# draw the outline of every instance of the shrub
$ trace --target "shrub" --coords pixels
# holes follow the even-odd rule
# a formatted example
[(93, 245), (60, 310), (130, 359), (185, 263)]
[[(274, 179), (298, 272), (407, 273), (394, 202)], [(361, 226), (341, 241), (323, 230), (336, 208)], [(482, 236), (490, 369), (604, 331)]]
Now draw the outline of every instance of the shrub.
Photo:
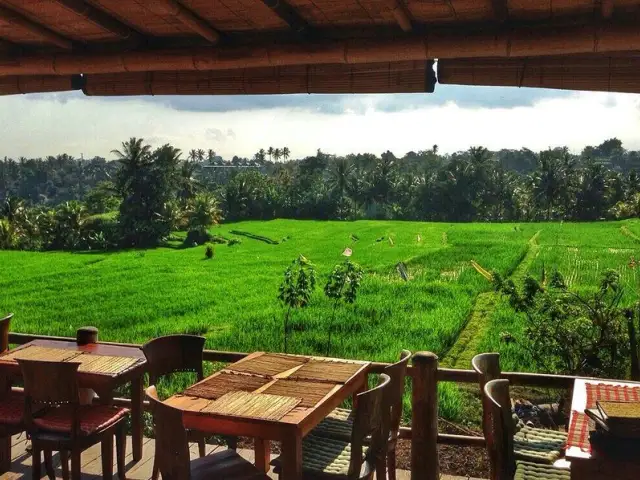
[(232, 247), (231, 246), (239, 245), (243, 242), (239, 239), (237, 238), (233, 238), (228, 241), (228, 246)]
[(95, 215), (90, 217), (85, 221), (83, 229), (88, 248), (94, 250), (106, 250), (116, 248), (120, 245), (120, 232), (117, 217), (117, 213), (110, 213), (108, 214)]
[(198, 245), (202, 245), (208, 242), (212, 241), (212, 235), (206, 231), (202, 231), (197, 229), (193, 229), (188, 232), (186, 237), (182, 245), (187, 248), (193, 247)]
[(316, 284), (315, 268), (302, 254), (285, 270), (283, 280), (279, 288), (278, 298), (282, 304), (286, 309), (283, 314), (284, 332), (284, 352), (287, 353), (287, 345), (289, 326), (289, 321), (292, 309), (304, 308), (309, 305), (310, 299)]
[(214, 256), (214, 247), (211, 245), (207, 245), (205, 251), (205, 255), (206, 259), (212, 259)]

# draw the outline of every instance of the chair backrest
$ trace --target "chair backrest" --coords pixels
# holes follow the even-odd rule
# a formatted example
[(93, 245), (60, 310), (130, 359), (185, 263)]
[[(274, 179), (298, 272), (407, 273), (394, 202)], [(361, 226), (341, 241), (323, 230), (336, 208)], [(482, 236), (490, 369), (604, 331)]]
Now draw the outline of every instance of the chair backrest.
[(480, 393), (482, 400), (483, 414), (482, 423), (483, 431), (485, 438), (488, 434), (488, 430), (490, 427), (490, 422), (489, 413), (491, 408), (486, 397), (484, 394), (484, 389), (487, 382), (500, 378), (501, 374), (499, 355), (498, 353), (482, 353), (473, 357), (472, 362), (472, 368), (477, 372), (480, 389)]
[(504, 379), (496, 379), (488, 381), (484, 388), (484, 395), (487, 399), (490, 406), (490, 428), (486, 440), (487, 447), (490, 463), (491, 480), (512, 480), (515, 472), (515, 466), (514, 445), (513, 441), (514, 429), (511, 413), (511, 405), (509, 391), (509, 381)]
[(160, 401), (158, 397), (156, 387), (152, 385), (146, 389), (146, 395), (150, 402), (154, 422), (156, 449), (156, 461), (163, 480), (188, 480), (190, 476), (190, 457), (187, 434), (183, 424), (183, 412)]
[(149, 374), (149, 383), (154, 386), (161, 377), (176, 372), (196, 372), (198, 381), (204, 379), (203, 368), (203, 352), (206, 339), (204, 337), (191, 335), (172, 335), (155, 338), (141, 346), (147, 360), (147, 367)]
[(9, 337), (10, 323), (13, 316), (11, 313), (0, 319), (0, 354), (8, 350), (9, 348)]
[(25, 407), (24, 419), (28, 430), (35, 430), (32, 412), (40, 410), (44, 407), (51, 407), (68, 406), (72, 408), (72, 427), (71, 436), (80, 435), (80, 428), (78, 407), (80, 406), (79, 392), (77, 373), (80, 364), (72, 362), (53, 362), (18, 359), (24, 381)]
[(403, 396), (405, 389), (405, 381), (407, 366), (412, 354), (407, 350), (403, 350), (400, 355), (400, 360), (384, 369), (384, 373), (390, 377), (390, 383), (388, 388), (389, 402), (391, 410), (390, 419), (390, 439), (392, 442), (397, 440), (402, 417), (403, 401)]
[[(358, 394), (354, 415), (354, 420), (351, 438), (351, 455), (348, 473), (348, 479), (353, 480), (364, 478), (371, 478), (379, 461), (385, 458), (389, 439), (390, 410), (388, 389), (391, 381), (389, 376), (382, 373), (377, 386), (365, 392)], [(363, 451), (366, 440), (370, 436), (369, 448), (363, 461)]]

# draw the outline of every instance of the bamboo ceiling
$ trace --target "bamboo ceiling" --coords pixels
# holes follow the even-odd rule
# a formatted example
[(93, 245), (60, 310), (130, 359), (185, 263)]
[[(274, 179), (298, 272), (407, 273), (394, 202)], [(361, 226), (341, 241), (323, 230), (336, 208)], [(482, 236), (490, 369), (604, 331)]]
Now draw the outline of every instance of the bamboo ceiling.
[(240, 94), (433, 92), (434, 85), (433, 59), (438, 59), (439, 83), (519, 86), (633, 92), (640, 92), (640, 0), (12, 0), (0, 0), (0, 94), (83, 90), (86, 95)]

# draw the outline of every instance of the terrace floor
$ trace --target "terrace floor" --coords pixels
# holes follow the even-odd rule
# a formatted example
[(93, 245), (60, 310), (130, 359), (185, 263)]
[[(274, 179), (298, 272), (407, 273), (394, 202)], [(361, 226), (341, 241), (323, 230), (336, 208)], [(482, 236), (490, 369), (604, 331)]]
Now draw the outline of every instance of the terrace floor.
[[(28, 443), (25, 434), (12, 437), (12, 461), (11, 472), (0, 476), (0, 480), (31, 479), (31, 454), (26, 450)], [(143, 449), (143, 456), (142, 460), (134, 464), (132, 459), (131, 438), (129, 437), (127, 442), (126, 475), (127, 480), (150, 480), (152, 470), (154, 449), (154, 439), (145, 438)], [(82, 453), (82, 465), (83, 479), (92, 480), (102, 479), (101, 470), (102, 472), (100, 445), (98, 444)], [(61, 474), (59, 457), (56, 453), (53, 458), (56, 471), (56, 479), (62, 479)], [(397, 480), (410, 480), (410, 472), (403, 470), (398, 470)], [(240, 450), (241, 455), (253, 462), (253, 450)], [(219, 449), (223, 449), (227, 446), (207, 445), (207, 453), (212, 453)], [(191, 448), (192, 458), (197, 458), (197, 444), (192, 444)], [(461, 480), (465, 477), (454, 477), (443, 475), (441, 480)], [(271, 478), (278, 479), (277, 475), (270, 473)], [(119, 478), (114, 474), (114, 479)], [(48, 478), (44, 475), (43, 479)]]

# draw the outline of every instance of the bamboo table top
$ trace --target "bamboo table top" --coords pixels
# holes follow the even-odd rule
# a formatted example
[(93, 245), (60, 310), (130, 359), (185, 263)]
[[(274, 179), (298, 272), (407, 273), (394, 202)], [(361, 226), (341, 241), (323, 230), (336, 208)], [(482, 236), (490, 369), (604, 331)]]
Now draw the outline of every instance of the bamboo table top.
[(0, 368), (12, 371), (19, 369), (17, 359), (75, 363), (79, 363), (79, 374), (112, 377), (118, 377), (126, 374), (133, 370), (142, 370), (146, 362), (144, 355), (139, 348), (99, 344), (78, 345), (74, 342), (43, 340), (36, 340), (8, 351), (0, 356)]
[[(276, 440), (294, 430), (304, 436), (334, 408), (356, 391), (366, 386), (366, 374), (370, 363), (364, 362), (314, 357), (256, 352), (214, 374), (182, 392), (169, 398), (165, 403), (185, 411), (185, 427), (221, 434), (255, 436)], [(261, 429), (267, 429), (267, 434), (255, 435)]]
[(595, 406), (595, 400), (634, 401), (640, 394), (640, 383), (619, 381), (575, 379), (571, 409), (571, 415), (565, 459), (571, 462), (571, 479), (598, 480), (608, 478), (623, 480), (640, 478), (640, 463), (637, 459), (623, 460), (606, 458), (592, 451), (589, 441), (589, 433), (594, 427), (584, 413), (585, 408), (591, 408)]

